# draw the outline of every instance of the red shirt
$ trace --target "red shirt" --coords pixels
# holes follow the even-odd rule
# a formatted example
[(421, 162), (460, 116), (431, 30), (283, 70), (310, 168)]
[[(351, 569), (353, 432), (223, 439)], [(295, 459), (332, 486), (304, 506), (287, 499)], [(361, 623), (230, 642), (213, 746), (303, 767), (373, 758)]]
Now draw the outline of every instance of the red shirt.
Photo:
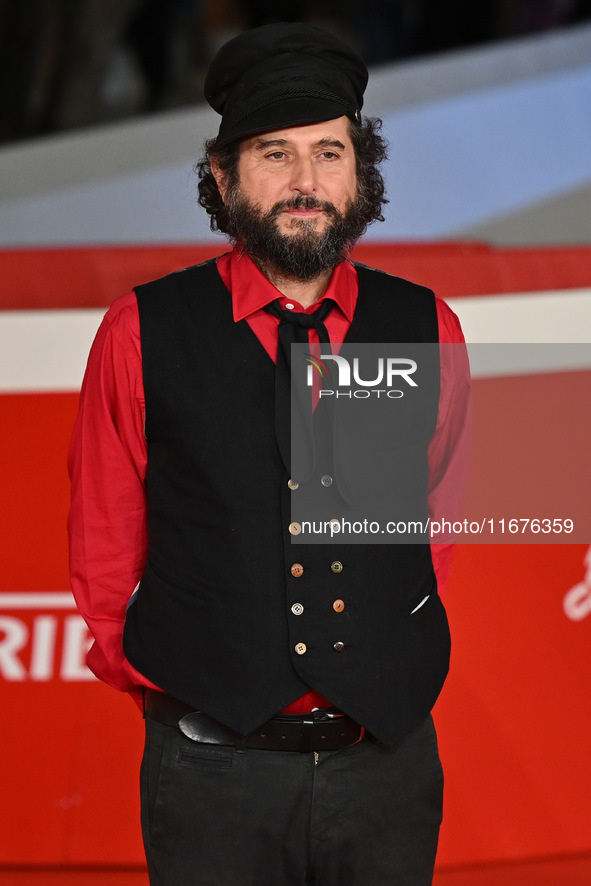
[[(118, 689), (131, 692), (140, 703), (142, 686), (157, 688), (125, 659), (121, 641), (127, 604), (142, 575), (147, 555), (146, 501), (144, 486), (148, 449), (144, 433), (145, 410), (139, 316), (134, 291), (117, 299), (108, 311), (93, 343), (81, 392), (80, 408), (70, 447), (69, 466), (72, 483), (72, 502), (69, 520), (71, 582), (77, 604), (95, 640), (88, 654), (88, 665), (96, 676)], [(217, 259), (218, 272), (232, 296), (234, 321), (246, 320), (271, 358), (276, 361), (278, 319), (264, 310), (264, 306), (278, 297), (282, 307), (303, 312), (302, 305), (283, 296), (244, 253), (235, 250)], [(466, 434), (466, 402), (453, 396), (453, 384), (447, 383), (443, 361), (437, 429), (429, 448), (430, 478), (429, 511), (437, 510), (437, 499), (446, 496), (447, 473), (438, 471), (440, 465), (450, 463), (450, 453), (462, 451)], [(332, 343), (344, 340), (354, 314), (358, 295), (357, 272), (347, 260), (336, 267), (323, 298), (305, 310), (308, 314), (317, 309), (324, 298), (332, 298), (336, 304), (324, 322)], [(436, 299), (440, 342), (464, 342), (458, 318), (443, 301)], [(446, 581), (452, 545), (432, 545), (433, 562), (440, 590)], [(330, 704), (312, 690), (285, 709), (289, 713), (301, 713)], [(316, 331), (310, 330), (310, 343), (318, 343)]]

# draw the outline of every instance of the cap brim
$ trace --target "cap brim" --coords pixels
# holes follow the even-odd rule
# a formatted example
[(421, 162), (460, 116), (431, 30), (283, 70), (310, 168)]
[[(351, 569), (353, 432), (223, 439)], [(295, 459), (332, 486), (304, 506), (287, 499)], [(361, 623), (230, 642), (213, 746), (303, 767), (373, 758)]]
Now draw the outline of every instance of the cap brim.
[(223, 118), (220, 127), (217, 143), (220, 147), (238, 139), (264, 132), (295, 126), (307, 125), (339, 118), (343, 116), (349, 116), (349, 108), (345, 102), (325, 100), (314, 97), (288, 99), (262, 107), (240, 118), (240, 115), (229, 115)]

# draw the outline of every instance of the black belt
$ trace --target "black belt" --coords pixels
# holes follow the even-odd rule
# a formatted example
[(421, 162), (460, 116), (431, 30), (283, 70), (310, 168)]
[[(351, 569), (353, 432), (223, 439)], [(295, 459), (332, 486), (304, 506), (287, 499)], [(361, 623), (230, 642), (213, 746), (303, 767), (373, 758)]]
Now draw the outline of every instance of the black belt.
[(250, 735), (242, 736), (218, 721), (165, 693), (145, 689), (145, 715), (162, 724), (179, 728), (184, 735), (194, 741), (209, 744), (270, 750), (296, 751), (303, 752), (341, 749), (359, 742), (364, 736), (364, 729), (349, 717), (336, 710), (318, 710), (304, 715), (278, 715), (262, 725)]

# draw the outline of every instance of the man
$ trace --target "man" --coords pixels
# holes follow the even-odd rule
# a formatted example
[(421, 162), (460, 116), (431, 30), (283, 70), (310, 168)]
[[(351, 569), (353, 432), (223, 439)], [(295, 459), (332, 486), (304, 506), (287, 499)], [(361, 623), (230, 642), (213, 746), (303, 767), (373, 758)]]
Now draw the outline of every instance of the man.
[[(70, 458), (74, 500), (70, 519), (72, 580), (78, 604), (96, 639), (87, 661), (99, 678), (138, 697), (146, 716), (147, 739), (142, 768), (142, 824), (151, 883), (163, 886), (304, 886), (423, 886), (431, 882), (441, 814), (442, 776), (430, 711), (447, 673), (450, 635), (438, 593), (448, 549), (417, 545), (292, 545), (302, 527), (290, 514), (301, 484), (291, 473), (285, 434), (289, 342), (408, 342), (463, 342), (456, 316), (428, 290), (348, 262), (346, 253), (372, 220), (380, 219), (385, 189), (376, 165), (386, 154), (375, 122), (359, 115), (368, 74), (359, 55), (333, 36), (307, 24), (276, 24), (245, 33), (221, 48), (205, 81), (206, 98), (223, 115), (218, 137), (207, 143), (200, 171), (200, 203), (237, 246), (225, 256), (143, 286), (113, 304), (91, 351)], [(442, 364), (439, 398), (416, 420), (424, 433), (406, 461), (433, 501), (449, 481), (445, 465), (459, 458), (466, 411)]]

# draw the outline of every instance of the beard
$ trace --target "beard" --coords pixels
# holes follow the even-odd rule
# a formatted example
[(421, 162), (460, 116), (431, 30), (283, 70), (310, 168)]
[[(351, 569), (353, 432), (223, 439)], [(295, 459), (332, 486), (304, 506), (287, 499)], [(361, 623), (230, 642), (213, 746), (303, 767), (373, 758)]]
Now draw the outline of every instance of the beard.
[[(350, 249), (364, 232), (368, 224), (363, 217), (360, 197), (348, 202), (342, 214), (334, 205), (311, 196), (300, 196), (276, 203), (269, 211), (263, 212), (236, 189), (229, 197), (227, 207), (232, 237), (251, 257), (262, 268), (272, 269), (282, 277), (302, 281), (309, 281), (332, 269), (345, 259)], [(321, 209), (329, 220), (323, 230), (316, 231), (316, 219), (292, 218), (290, 222), (291, 233), (282, 234), (277, 222), (279, 215), (287, 209)]]

